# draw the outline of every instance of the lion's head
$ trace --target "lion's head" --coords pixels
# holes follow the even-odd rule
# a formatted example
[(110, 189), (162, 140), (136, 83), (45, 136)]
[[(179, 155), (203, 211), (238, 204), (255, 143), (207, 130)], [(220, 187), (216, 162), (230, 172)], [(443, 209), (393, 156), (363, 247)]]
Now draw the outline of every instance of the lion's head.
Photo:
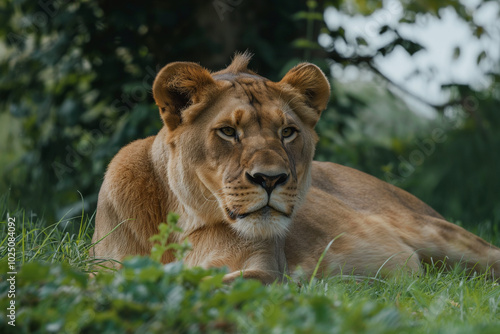
[(222, 71), (212, 73), (195, 63), (182, 62), (172, 63), (164, 67), (156, 77), (153, 88), (154, 97), (167, 131), (166, 140), (168, 155), (167, 171), (170, 187), (183, 205), (188, 215), (196, 218), (198, 224), (228, 223), (247, 238), (284, 235), (305, 196), (310, 183), (310, 168), (317, 139), (314, 128), (329, 99), (330, 91), (329, 83), (320, 69), (314, 65), (306, 63), (300, 64), (289, 71), (280, 82), (272, 82), (247, 69), (250, 58), (246, 53), (235, 57), (231, 65)]

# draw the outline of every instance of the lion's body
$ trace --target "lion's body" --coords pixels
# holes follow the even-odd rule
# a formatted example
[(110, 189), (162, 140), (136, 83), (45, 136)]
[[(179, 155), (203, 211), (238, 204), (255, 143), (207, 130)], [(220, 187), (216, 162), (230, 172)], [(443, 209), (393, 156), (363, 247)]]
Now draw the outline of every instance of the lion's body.
[[(316, 70), (303, 67), (290, 71), (280, 83), (272, 83), (243, 69), (242, 64), (231, 65), (227, 70), (212, 75), (190, 63), (182, 68), (184, 77), (177, 73), (182, 63), (175, 63), (158, 76), (155, 86), (155, 98), (160, 108), (165, 125), (158, 135), (134, 142), (121, 150), (110, 164), (99, 197), (94, 242), (101, 239), (121, 222), (126, 221), (95, 246), (93, 252), (96, 257), (121, 261), (126, 255), (149, 254), (151, 248), (150, 237), (157, 233), (159, 225), (170, 211), (181, 213), (180, 224), (185, 233), (174, 236), (171, 241), (175, 243), (187, 237), (194, 247), (184, 261), (191, 266), (228, 266), (232, 273), (225, 276), (228, 282), (243, 272), (244, 276), (271, 282), (300, 267), (306, 275), (311, 275), (321, 255), (331, 240), (335, 239), (321, 263), (319, 274), (384, 274), (397, 268), (420, 271), (422, 262), (445, 260), (447, 264), (461, 263), (470, 268), (500, 272), (500, 251), (462, 228), (447, 222), (435, 211), (413, 196), (400, 189), (354, 169), (331, 163), (311, 162), (315, 143), (314, 125), (328, 98), (325, 85)], [(173, 254), (165, 253), (163, 262), (174, 261)], [(190, 96), (191, 102), (182, 101), (185, 96)], [(235, 62), (245, 63), (240, 57)]]

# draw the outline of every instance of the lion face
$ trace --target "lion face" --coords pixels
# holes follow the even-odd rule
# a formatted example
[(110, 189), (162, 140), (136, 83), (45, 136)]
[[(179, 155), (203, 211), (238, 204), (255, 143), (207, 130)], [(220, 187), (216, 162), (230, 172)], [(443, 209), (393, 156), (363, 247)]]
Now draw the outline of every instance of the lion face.
[[(252, 103), (246, 98), (243, 87), (237, 84), (225, 91), (222, 97), (190, 126), (180, 133), (176, 144), (196, 145), (196, 156), (202, 157), (197, 163), (191, 162), (196, 175), (192, 175), (193, 179), (198, 181), (198, 187), (205, 189), (204, 200), (212, 205), (211, 212), (220, 211), (217, 215), (247, 237), (256, 236), (271, 236), (285, 233), (295, 212), (303, 198), (309, 184), (309, 170), (314, 150), (315, 138), (311, 128), (305, 125), (291, 108), (279, 99), (279, 95), (260, 95), (262, 102)], [(179, 173), (172, 173), (168, 176), (179, 177)], [(258, 86), (259, 82), (252, 82), (248, 84)], [(188, 166), (184, 165), (183, 174)], [(196, 203), (198, 208), (204, 207)], [(199, 217), (203, 212), (197, 212)]]
[[(204, 224), (228, 223), (244, 236), (250, 238), (265, 238), (284, 235), (307, 192), (310, 182), (310, 168), (317, 138), (313, 128), (329, 97), (329, 86), (321, 71), (313, 65), (302, 65), (302, 69), (293, 68), (281, 82), (275, 83), (246, 70), (246, 62), (237, 58), (228, 69), (212, 74), (197, 65), (187, 63), (190, 70), (183, 73), (188, 77), (179, 80), (179, 74), (162, 76), (169, 65), (160, 73), (155, 82), (154, 93), (168, 131), (167, 144), (169, 148), (168, 167), (168, 179), (171, 187), (195, 225)], [(311, 74), (316, 75), (323, 87), (301, 87), (297, 81), (306, 86)], [(316, 101), (319, 92), (323, 94), (326, 86), (326, 100), (320, 102)], [(176, 81), (175, 89), (169, 89), (167, 82)], [(184, 102), (176, 100), (181, 96), (188, 107), (177, 107)], [(162, 77), (167, 81), (160, 81)]]

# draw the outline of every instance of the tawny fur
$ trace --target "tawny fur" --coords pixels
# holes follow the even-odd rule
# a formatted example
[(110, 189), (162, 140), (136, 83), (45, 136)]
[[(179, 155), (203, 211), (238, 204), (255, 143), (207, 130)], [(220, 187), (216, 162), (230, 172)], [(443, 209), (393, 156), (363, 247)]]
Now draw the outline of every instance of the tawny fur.
[[(387, 274), (399, 268), (414, 272), (422, 271), (422, 262), (436, 262), (444, 260), (447, 265), (458, 263), (469, 269), (495, 274), (500, 272), (500, 250), (476, 236), (449, 222), (420, 200), (398, 188), (354, 169), (331, 163), (312, 161), (317, 137), (313, 129), (329, 99), (330, 87), (323, 73), (315, 65), (304, 63), (290, 70), (280, 82), (272, 82), (248, 70), (249, 55), (236, 55), (228, 69), (213, 74), (195, 63), (174, 63), (166, 66), (158, 75), (154, 83), (153, 92), (165, 125), (158, 135), (133, 142), (121, 150), (110, 163), (99, 196), (94, 242), (101, 240), (90, 252), (97, 258), (121, 261), (127, 255), (149, 255), (152, 246), (149, 238), (158, 232), (158, 225), (165, 220), (169, 211), (181, 214), (179, 224), (185, 233), (172, 236), (172, 243), (188, 238), (193, 248), (184, 261), (189, 266), (216, 267), (227, 266), (232, 272), (225, 277), (227, 282), (241, 275), (270, 283), (300, 268), (303, 274), (310, 277), (329, 241), (336, 238), (321, 264), (318, 275), (351, 274), (372, 275), (376, 273)], [(270, 193), (247, 176), (260, 174), (287, 175), (286, 182), (278, 185)], [(225, 127), (235, 128), (238, 136), (228, 138), (219, 130)], [(293, 135), (285, 138), (281, 132), (288, 127), (294, 127)], [(162, 259), (165, 263), (174, 261), (173, 255), (167, 252)], [(102, 238), (121, 223), (111, 234)]]

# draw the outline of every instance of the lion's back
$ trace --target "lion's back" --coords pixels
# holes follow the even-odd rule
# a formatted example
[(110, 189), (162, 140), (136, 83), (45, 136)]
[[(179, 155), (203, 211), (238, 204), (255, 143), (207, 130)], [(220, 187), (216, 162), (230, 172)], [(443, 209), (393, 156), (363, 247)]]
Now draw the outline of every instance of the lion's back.
[[(402, 239), (414, 240), (419, 238), (418, 230), (421, 223), (441, 217), (436, 211), (409, 193), (390, 184), (355, 169), (332, 163), (314, 161), (312, 167), (312, 183), (305, 201), (295, 217), (286, 241), (286, 251), (288, 263), (292, 267), (298, 265), (307, 273), (311, 273), (329, 242), (334, 241), (324, 262), (342, 268), (338, 272), (352, 272), (356, 267), (369, 268), (376, 271), (384, 261), (401, 251), (406, 257), (410, 248)], [(417, 268), (419, 263), (413, 263)]]
[(438, 218), (443, 218), (436, 211), (416, 197), (401, 189), (368, 174), (352, 168), (329, 162), (323, 162), (313, 161), (312, 168), (312, 188), (316, 188), (334, 197), (347, 205), (357, 211), (368, 212), (375, 214), (389, 212), (397, 210), (404, 211), (409, 211)]

